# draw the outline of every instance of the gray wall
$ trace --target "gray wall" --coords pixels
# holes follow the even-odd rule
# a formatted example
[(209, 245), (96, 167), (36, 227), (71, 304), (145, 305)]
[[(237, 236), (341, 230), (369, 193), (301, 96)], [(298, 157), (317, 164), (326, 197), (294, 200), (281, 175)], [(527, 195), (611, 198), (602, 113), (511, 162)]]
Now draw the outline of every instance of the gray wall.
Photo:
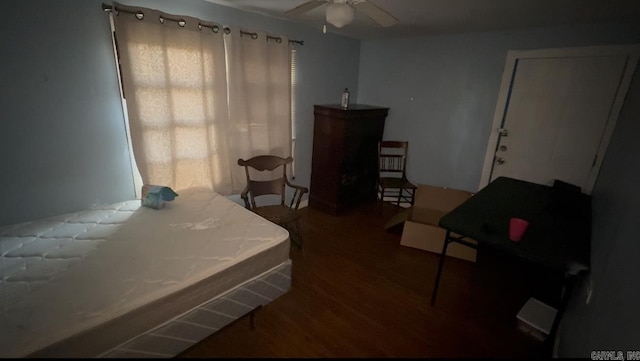
[(413, 182), (477, 191), (507, 52), (512, 49), (527, 49), (640, 42), (640, 26), (607, 24), (598, 26), (559, 27), (521, 31), (452, 35), (362, 42), (361, 48), (358, 103), (389, 106), (390, 110), (385, 127), (384, 139), (409, 140), (408, 176)]
[(29, 0), (2, 3), (3, 18), (0, 22), (0, 46), (2, 53), (0, 60), (1, 117), (0, 146), (0, 190), (2, 194), (0, 205), (0, 224), (6, 224), (89, 207), (94, 204), (107, 203), (133, 197), (132, 179), (109, 31), (108, 20), (101, 10), (99, 1), (62, 1)]
[(590, 277), (593, 287), (592, 299), (586, 304), (588, 279), (579, 285), (563, 320), (559, 340), (559, 355), (571, 357), (590, 357), (590, 350), (640, 350), (640, 344), (640, 309), (637, 304), (640, 299), (640, 261), (640, 171), (640, 143), (637, 138), (640, 133), (640, 70), (637, 69), (605, 158), (593, 194), (592, 272)]
[[(2, 131), (0, 135), (0, 189), (3, 193), (0, 209), (0, 224), (8, 224), (88, 208), (95, 204), (109, 203), (135, 197), (110, 36), (108, 16), (101, 10), (101, 0), (24, 0), (3, 3), (3, 19), (0, 23), (0, 46), (3, 50), (0, 66), (2, 73), (1, 86)], [(359, 41), (329, 34), (323, 35), (320, 30), (223, 7), (200, 0), (129, 0), (121, 3), (152, 8), (169, 13), (187, 15), (228, 25), (286, 35), (292, 39), (304, 40), (304, 46), (298, 46), (299, 88), (297, 106), (299, 116), (297, 130), (298, 145), (294, 157), (297, 163), (296, 183), (309, 186), (313, 125), (313, 103), (339, 103), (343, 87), (348, 87), (356, 99), (359, 59)]]

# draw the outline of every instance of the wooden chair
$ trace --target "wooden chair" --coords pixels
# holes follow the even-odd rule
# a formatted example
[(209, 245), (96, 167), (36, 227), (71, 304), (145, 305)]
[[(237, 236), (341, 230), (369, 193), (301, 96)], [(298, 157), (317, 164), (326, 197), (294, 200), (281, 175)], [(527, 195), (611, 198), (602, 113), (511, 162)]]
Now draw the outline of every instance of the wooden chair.
[[(246, 160), (238, 159), (238, 165), (245, 167), (247, 182), (246, 188), (242, 191), (241, 196), (244, 201), (246, 208), (272, 222), (282, 226), (290, 232), (291, 240), (295, 243), (302, 249), (303, 242), (298, 221), (300, 217), (298, 209), (303, 195), (309, 192), (307, 188), (290, 183), (287, 176), (286, 171), (287, 165), (292, 163), (293, 157), (282, 158), (277, 156), (267, 155), (261, 155)], [(282, 172), (281, 176), (266, 180), (258, 180), (252, 179), (250, 169), (251, 168), (261, 172), (275, 170), (282, 166)], [(258, 206), (256, 202), (256, 198), (267, 195), (280, 195), (279, 204)], [(287, 186), (294, 190), (290, 203), (287, 205), (285, 201), (286, 196)]]
[(378, 144), (378, 177), (377, 188), (379, 203), (379, 211), (381, 212), (383, 203), (385, 198), (392, 197), (391, 203), (398, 206), (402, 203), (414, 204), (415, 194), (417, 187), (408, 180), (406, 174), (406, 167), (408, 151), (408, 142), (404, 141), (380, 141)]

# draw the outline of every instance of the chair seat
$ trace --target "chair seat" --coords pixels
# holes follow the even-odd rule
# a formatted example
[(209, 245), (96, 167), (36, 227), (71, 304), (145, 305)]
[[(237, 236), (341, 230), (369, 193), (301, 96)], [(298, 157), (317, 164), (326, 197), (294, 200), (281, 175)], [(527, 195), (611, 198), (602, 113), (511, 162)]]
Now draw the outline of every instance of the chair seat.
[(281, 225), (284, 225), (292, 222), (298, 219), (300, 216), (299, 212), (290, 208), (286, 206), (276, 205), (269, 205), (255, 208), (254, 212), (274, 223)]
[(413, 189), (417, 189), (417, 186), (408, 181), (408, 180), (400, 178), (388, 177), (381, 177), (379, 181), (382, 188), (392, 188)]

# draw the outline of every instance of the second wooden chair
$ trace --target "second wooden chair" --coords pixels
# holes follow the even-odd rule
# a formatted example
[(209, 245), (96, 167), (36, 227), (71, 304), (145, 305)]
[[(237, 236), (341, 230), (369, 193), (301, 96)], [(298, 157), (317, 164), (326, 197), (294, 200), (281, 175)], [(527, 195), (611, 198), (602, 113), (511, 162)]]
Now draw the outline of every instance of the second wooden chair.
[(414, 205), (415, 194), (417, 187), (407, 179), (406, 169), (408, 150), (408, 142), (404, 141), (380, 141), (378, 144), (378, 183), (377, 188), (380, 213), (381, 211), (383, 202), (387, 201), (398, 206), (404, 203), (410, 205)]

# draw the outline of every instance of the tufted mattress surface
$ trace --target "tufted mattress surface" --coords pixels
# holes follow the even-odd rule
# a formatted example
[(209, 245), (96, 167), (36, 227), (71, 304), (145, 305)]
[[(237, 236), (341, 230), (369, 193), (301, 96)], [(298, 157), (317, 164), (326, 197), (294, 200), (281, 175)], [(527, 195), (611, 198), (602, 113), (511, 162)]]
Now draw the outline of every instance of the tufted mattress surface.
[[(140, 207), (140, 200), (126, 201), (89, 210), (0, 228), (0, 357), (18, 357), (25, 356), (126, 314), (219, 274), (240, 283), (288, 259), (289, 236), (286, 230), (257, 216), (234, 202), (208, 190), (193, 189), (180, 191), (180, 195), (163, 210)], [(263, 254), (270, 259), (255, 260)], [(233, 266), (234, 272), (223, 272)]]

